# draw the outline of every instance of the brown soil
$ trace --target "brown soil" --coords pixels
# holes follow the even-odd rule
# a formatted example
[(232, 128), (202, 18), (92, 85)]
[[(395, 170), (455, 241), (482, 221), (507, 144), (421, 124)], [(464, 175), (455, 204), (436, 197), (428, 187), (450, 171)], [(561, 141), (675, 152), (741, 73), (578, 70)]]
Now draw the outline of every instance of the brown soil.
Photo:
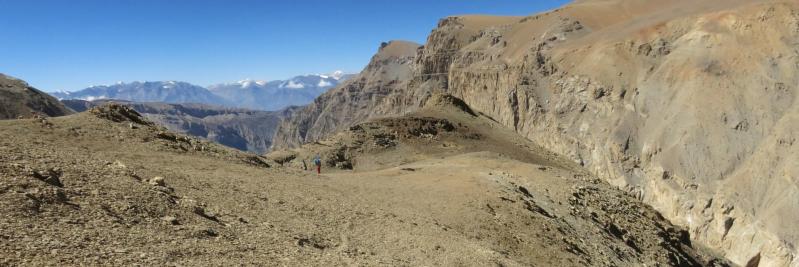
[[(571, 164), (547, 153), (483, 116), (468, 114), (455, 107), (442, 107), (403, 118), (379, 120), (370, 124), (373, 128), (350, 131), (375, 140), (371, 134), (378, 128), (399, 130), (392, 146), (373, 146), (355, 154), (354, 171), (334, 171), (325, 167), (322, 177), (291, 166), (303, 157), (283, 161), (285, 167), (266, 159), (172, 133), (146, 123), (135, 122), (141, 117), (127, 107), (117, 106), (54, 119), (0, 121), (0, 159), (0, 265), (123, 265), (133, 264), (156, 265), (481, 265), (519, 266), (546, 265), (706, 265), (712, 257), (691, 246), (686, 232), (671, 225), (645, 204), (574, 168)], [(308, 151), (293, 151), (299, 155)]]

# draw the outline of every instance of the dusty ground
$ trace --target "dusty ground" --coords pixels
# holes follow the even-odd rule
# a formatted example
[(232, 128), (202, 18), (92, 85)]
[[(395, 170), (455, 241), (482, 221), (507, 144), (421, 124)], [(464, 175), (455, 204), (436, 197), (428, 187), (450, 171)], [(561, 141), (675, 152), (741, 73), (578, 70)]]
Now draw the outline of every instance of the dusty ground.
[[(713, 257), (691, 245), (686, 232), (671, 225), (649, 207), (544, 151), (535, 152), (535, 146), (484, 117), (447, 107), (408, 117), (412, 121), (449, 121), (454, 127), (438, 128), (435, 134), (401, 118), (376, 121), (371, 130), (355, 130), (364, 150), (348, 152), (355, 171), (326, 168), (321, 176), (291, 164), (301, 157), (278, 164), (259, 157), (170, 133), (140, 121), (129, 109), (117, 108), (51, 119), (0, 121), (0, 261), (0, 265), (113, 264), (176, 265), (347, 265), (600, 266), (707, 265)], [(401, 128), (409, 132), (397, 132), (392, 146), (374, 145), (374, 132)]]

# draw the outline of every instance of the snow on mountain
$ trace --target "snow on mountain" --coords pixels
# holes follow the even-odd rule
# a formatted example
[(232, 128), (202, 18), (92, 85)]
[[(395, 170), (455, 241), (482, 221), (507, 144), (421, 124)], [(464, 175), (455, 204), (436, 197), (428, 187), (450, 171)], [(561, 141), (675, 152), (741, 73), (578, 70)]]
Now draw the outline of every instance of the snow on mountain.
[(236, 107), (263, 110), (277, 110), (288, 106), (303, 105), (310, 103), (319, 95), (336, 86), (341, 82), (352, 76), (341, 71), (337, 71), (329, 74), (316, 74), (297, 76), (286, 80), (264, 81), (256, 81), (248, 79), (239, 82), (214, 85), (208, 87), (211, 92), (234, 104)]
[(305, 88), (305, 84), (296, 82), (292, 80), (290, 80), (288, 81), (283, 83), (280, 87), (283, 88), (300, 89)]
[(325, 79), (326, 79), (330, 78), (336, 80), (340, 80), (348, 78), (352, 76), (352, 74), (348, 74), (340, 70), (338, 70), (328, 74), (316, 74), (319, 76)]
[(339, 84), (339, 83), (352, 76), (341, 71), (336, 71), (329, 74), (321, 75), (317, 74), (297, 76), (286, 80), (269, 81), (246, 79), (231, 83), (213, 85), (206, 88), (184, 82), (172, 81), (118, 83), (111, 85), (100, 85), (73, 92), (55, 92), (51, 94), (61, 100), (75, 99), (88, 101), (104, 99), (111, 99), (141, 102), (188, 103), (200, 103), (261, 110), (278, 110), (288, 106), (303, 105), (312, 102), (314, 98)]
[(120, 82), (112, 85), (106, 85), (94, 86), (81, 90), (73, 92), (56, 92), (52, 94), (59, 99), (77, 99), (90, 101), (101, 99), (112, 99), (142, 102), (186, 103), (203, 103), (219, 105), (225, 105), (229, 104), (222, 98), (212, 93), (205, 88), (184, 82), (172, 81), (158, 81), (154, 82), (138, 82), (124, 83)]

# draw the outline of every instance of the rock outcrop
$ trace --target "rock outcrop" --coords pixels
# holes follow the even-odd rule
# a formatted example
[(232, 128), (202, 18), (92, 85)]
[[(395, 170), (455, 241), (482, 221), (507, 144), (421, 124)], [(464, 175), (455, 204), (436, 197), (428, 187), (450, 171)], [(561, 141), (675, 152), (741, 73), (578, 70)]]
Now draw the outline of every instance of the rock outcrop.
[[(744, 264), (757, 256), (764, 266), (798, 265), (799, 221), (799, 150), (796, 140), (799, 129), (799, 106), (795, 101), (799, 88), (799, 4), (792, 1), (680, 1), (590, 0), (576, 2), (550, 12), (524, 17), (461, 16), (443, 19), (422, 48), (392, 59), (393, 65), (405, 74), (387, 82), (365, 82), (383, 72), (375, 58), (358, 78), (329, 92), (282, 124), (275, 138), (275, 147), (288, 147), (315, 140), (367, 119), (383, 115), (404, 114), (417, 109), (435, 92), (447, 92), (464, 100), (473, 110), (484, 114), (553, 151), (566, 156), (602, 178), (637, 195), (675, 223), (686, 226), (695, 241), (721, 251), (735, 263)], [(374, 57), (382, 58), (383, 50)]]
[(406, 99), (406, 89), (413, 73), (412, 67), (414, 56), (419, 45), (414, 43), (402, 41), (393, 41), (388, 43), (383, 43), (378, 52), (362, 72), (356, 76), (347, 80), (341, 85), (323, 94), (297, 114), (285, 120), (278, 129), (273, 139), (274, 147), (296, 146), (308, 140), (317, 140), (329, 134), (349, 127), (352, 123), (387, 114), (402, 114), (407, 103), (396, 103)]
[(0, 119), (30, 118), (36, 116), (45, 116), (49, 117), (62, 116), (74, 113), (73, 111), (66, 107), (53, 97), (32, 87), (25, 82), (21, 80), (0, 74)]

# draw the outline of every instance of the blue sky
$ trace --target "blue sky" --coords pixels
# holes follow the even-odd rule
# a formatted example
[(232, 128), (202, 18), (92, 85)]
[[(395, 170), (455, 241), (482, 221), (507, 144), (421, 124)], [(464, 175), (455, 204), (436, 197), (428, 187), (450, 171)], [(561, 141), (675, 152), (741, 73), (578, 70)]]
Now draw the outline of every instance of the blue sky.
[(264, 80), (282, 79), (301, 74), (330, 72), (339, 69), (350, 72), (359, 72), (383, 41), (398, 39), (422, 43), (440, 18), (450, 15), (469, 14), (526, 15), (558, 7), (568, 1), (502, 0), (340, 0), (283, 1), (229, 0), (0, 0), (0, 26), (4, 39), (0, 44), (0, 72), (20, 78), (45, 91), (78, 90), (92, 85), (128, 81), (181, 80), (204, 86), (248, 78)]

